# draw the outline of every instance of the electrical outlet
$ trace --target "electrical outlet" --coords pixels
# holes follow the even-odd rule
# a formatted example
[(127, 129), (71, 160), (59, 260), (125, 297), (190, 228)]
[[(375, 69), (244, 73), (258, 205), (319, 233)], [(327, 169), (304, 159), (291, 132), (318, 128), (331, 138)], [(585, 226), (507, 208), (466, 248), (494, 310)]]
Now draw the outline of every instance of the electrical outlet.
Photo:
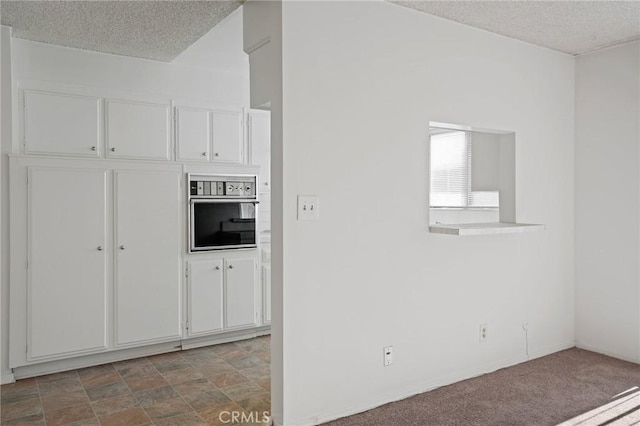
[(319, 196), (303, 196), (299, 195), (298, 198), (298, 220), (319, 220)]
[(386, 346), (388, 347), (384, 347), (383, 351), (384, 355), (384, 366), (388, 366), (392, 364), (393, 360), (393, 347), (391, 346)]
[(488, 326), (485, 324), (481, 324), (480, 327), (480, 334), (479, 339), (480, 343), (484, 343), (487, 341), (488, 337)]

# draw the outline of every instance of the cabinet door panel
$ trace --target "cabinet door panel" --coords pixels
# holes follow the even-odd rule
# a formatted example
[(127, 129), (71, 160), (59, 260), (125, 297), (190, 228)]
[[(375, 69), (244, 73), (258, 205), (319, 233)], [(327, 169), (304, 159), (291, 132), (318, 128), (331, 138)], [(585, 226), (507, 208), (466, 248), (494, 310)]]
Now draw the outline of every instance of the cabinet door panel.
[(242, 111), (223, 111), (217, 110), (212, 112), (213, 155), (213, 161), (239, 164), (244, 162), (244, 158), (242, 120)]
[(133, 158), (163, 160), (168, 160), (170, 156), (169, 125), (169, 105), (125, 101), (107, 100), (106, 104), (107, 120), (106, 126), (107, 144), (107, 156), (117, 158)]
[(209, 260), (207, 261), (196, 261), (190, 262), (189, 271), (189, 335), (195, 335), (223, 330), (223, 260)]
[(255, 279), (255, 272), (256, 264), (254, 259), (250, 258), (244, 259), (234, 259), (225, 261), (226, 267), (226, 324), (227, 328), (254, 326), (256, 321), (255, 314), (255, 298), (256, 294)]
[(262, 269), (263, 291), (263, 321), (268, 324), (271, 323), (271, 265), (263, 265)]
[(63, 154), (77, 156), (97, 157), (100, 153), (100, 102), (98, 98), (32, 91), (24, 91), (24, 97), (25, 107), (24, 112), (25, 152), (29, 154)]
[(28, 233), (29, 261), (27, 298), (28, 346), (28, 356), (29, 360), (101, 350), (107, 347), (106, 316), (107, 303), (106, 254), (106, 181), (107, 171), (101, 170), (56, 169), (32, 168), (29, 172), (28, 201), (29, 229)]
[(176, 130), (177, 142), (177, 160), (200, 161), (209, 161), (210, 136), (211, 137), (209, 120), (210, 116), (208, 110), (183, 107), (177, 107), (175, 111), (177, 115), (177, 126)]
[(116, 316), (116, 344), (121, 345), (166, 340), (180, 336), (180, 281), (181, 277), (180, 256), (180, 174), (176, 172), (149, 172), (117, 171), (116, 176), (115, 198), (116, 256), (115, 306)]
[(269, 191), (270, 175), (270, 115), (263, 113), (251, 113), (249, 116), (250, 123), (249, 130), (249, 141), (251, 153), (251, 163), (260, 166), (259, 187), (261, 192)]

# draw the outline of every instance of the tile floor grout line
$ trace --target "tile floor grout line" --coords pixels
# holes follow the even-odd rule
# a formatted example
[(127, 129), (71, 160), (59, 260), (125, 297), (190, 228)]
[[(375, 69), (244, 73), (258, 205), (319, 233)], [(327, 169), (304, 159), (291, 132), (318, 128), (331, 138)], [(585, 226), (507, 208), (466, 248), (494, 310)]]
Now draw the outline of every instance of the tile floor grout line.
[[(185, 400), (186, 403), (195, 411), (197, 416), (204, 422), (207, 422), (200, 415), (200, 414), (191, 403), (190, 403)], [(209, 378), (203, 375), (203, 377), (208, 381), (206, 382), (212, 385), (217, 389), (219, 388), (214, 384), (210, 382)], [(195, 369), (196, 368), (189, 360), (185, 360), (191, 368)], [(211, 346), (207, 347), (208, 351), (217, 357), (215, 358), (220, 358), (211, 350)], [(181, 396), (182, 397), (181, 393), (179, 391), (175, 391)]]
[(81, 378), (78, 372), (80, 370), (76, 369), (76, 373), (78, 377), (81, 387), (87, 398), (90, 407), (96, 419), (101, 426), (102, 423), (99, 417), (95, 411), (95, 410), (87, 392), (86, 388), (83, 383)]
[[(199, 414), (191, 404), (185, 400), (181, 393), (174, 388), (173, 384), (169, 384), (171, 387), (178, 395), (182, 400), (185, 403), (195, 412), (198, 417), (200, 417)], [(154, 364), (154, 367), (159, 374), (164, 378), (164, 377), (157, 369)], [(181, 414), (177, 414), (176, 416), (179, 415)], [(171, 417), (173, 416), (168, 416)]]
[[(36, 381), (36, 385), (38, 390), (38, 394), (40, 401), (42, 409), (43, 420), (46, 426), (47, 424), (46, 415), (46, 411), (42, 400), (43, 396), (40, 387), (40, 381), (38, 377), (35, 377)], [(56, 374), (68, 372), (73, 372), (78, 380), (84, 391), (84, 386), (83, 386), (78, 373), (78, 369), (66, 371), (51, 374)], [(59, 381), (68, 380), (68, 378), (64, 378), (58, 379), (50, 380), (45, 383), (54, 383)], [(70, 408), (76, 406), (74, 405), (71, 406), (60, 409), (60, 410)], [(52, 409), (51, 412), (56, 411), (55, 409)], [(59, 394), (49, 395), (54, 396)], [(88, 401), (88, 394), (87, 399)], [(85, 393), (86, 395), (86, 390)]]
[[(155, 422), (149, 414), (146, 409), (147, 408), (142, 406), (142, 405), (129, 385), (118, 369), (112, 364), (112, 366), (120, 377), (122, 381), (125, 385), (135, 400), (137, 404), (144, 412), (150, 420), (152, 425), (155, 425)], [(156, 371), (160, 374), (153, 364), (148, 359), (148, 357), (141, 357), (136, 359), (144, 358)]]

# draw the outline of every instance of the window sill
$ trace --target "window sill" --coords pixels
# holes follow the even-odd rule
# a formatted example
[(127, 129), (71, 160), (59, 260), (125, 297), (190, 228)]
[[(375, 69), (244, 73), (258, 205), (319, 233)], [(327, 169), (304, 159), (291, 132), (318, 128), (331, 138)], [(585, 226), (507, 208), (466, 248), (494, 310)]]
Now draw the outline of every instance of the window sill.
[(481, 223), (459, 224), (438, 224), (429, 226), (429, 232), (436, 233), (459, 236), (501, 234), (518, 233), (541, 231), (545, 229), (545, 225), (539, 224), (507, 223)]

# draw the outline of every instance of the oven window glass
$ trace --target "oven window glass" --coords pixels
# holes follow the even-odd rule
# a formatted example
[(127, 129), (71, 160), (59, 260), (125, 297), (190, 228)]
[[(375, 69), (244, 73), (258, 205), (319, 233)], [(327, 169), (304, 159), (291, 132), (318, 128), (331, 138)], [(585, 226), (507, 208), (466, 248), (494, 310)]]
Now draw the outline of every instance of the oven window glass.
[(255, 202), (235, 202), (194, 202), (192, 206), (193, 210), (193, 237), (194, 249), (218, 248), (224, 246), (256, 245), (255, 232)]

